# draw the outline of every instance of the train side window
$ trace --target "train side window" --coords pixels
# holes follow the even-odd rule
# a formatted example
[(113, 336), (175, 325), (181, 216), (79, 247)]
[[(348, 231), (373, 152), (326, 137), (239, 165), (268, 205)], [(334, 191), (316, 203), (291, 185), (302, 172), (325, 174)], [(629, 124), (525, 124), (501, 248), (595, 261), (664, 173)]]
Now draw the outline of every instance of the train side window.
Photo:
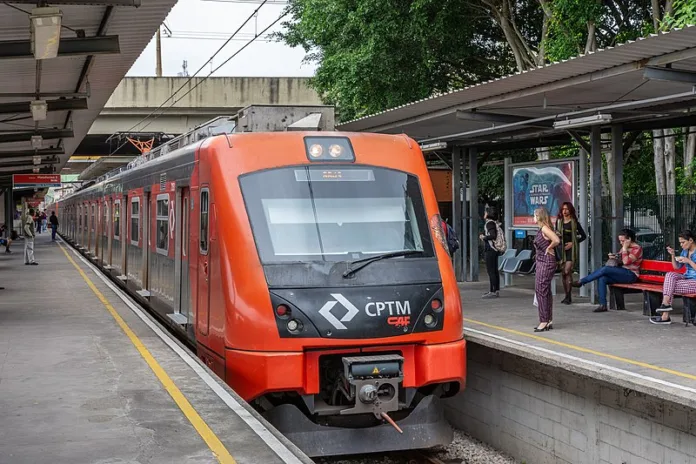
[(113, 210), (113, 228), (114, 226), (113, 233), (115, 239), (120, 240), (120, 206), (121, 200), (115, 200)]
[(209, 193), (208, 189), (203, 189), (200, 194), (200, 252), (203, 254), (207, 254), (208, 250), (209, 230)]
[(169, 194), (161, 194), (157, 196), (156, 215), (156, 248), (158, 252), (165, 254), (168, 252), (169, 238)]
[(136, 197), (131, 199), (131, 219), (130, 230), (131, 244), (137, 246), (138, 246), (139, 236), (140, 209), (140, 197)]

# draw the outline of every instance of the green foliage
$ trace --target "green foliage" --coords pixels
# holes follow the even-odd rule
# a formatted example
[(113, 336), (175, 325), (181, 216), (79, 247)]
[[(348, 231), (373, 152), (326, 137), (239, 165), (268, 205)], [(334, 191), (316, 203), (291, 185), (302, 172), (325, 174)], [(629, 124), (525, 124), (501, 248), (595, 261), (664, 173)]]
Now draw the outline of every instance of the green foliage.
[(692, 0), (674, 0), (672, 13), (666, 16), (663, 22), (663, 29), (668, 30), (674, 28), (681, 28), (690, 25), (696, 25), (696, 1)]
[(312, 84), (326, 103), (338, 106), (339, 120), (344, 121), (359, 117), (454, 89), (500, 76), (510, 70), (510, 55), (492, 20), (463, 0), (290, 0), (287, 10), (291, 19), (284, 23), (285, 31), (275, 36), (292, 46), (302, 46), (308, 53), (306, 60), (318, 62), (319, 66)]
[(599, 23), (605, 13), (606, 8), (602, 3), (595, 0), (555, 0), (550, 4), (551, 16), (549, 23), (549, 32), (546, 40), (547, 56), (550, 61), (556, 61), (566, 59), (583, 53), (588, 34), (588, 23)]

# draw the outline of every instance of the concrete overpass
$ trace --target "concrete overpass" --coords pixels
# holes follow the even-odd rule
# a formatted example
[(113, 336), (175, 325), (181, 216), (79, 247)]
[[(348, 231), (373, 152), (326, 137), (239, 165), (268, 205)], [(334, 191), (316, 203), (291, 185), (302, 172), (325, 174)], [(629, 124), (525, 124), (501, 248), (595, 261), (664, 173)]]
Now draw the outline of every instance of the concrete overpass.
[[(233, 114), (249, 105), (292, 105), (305, 106), (322, 104), (318, 94), (308, 86), (308, 78), (266, 77), (211, 77), (201, 83), (202, 78), (194, 78), (171, 100), (159, 110), (157, 118), (151, 118), (136, 127), (131, 129), (158, 107), (189, 80), (185, 77), (128, 77), (123, 79), (110, 98), (89, 131), (88, 135), (109, 135), (121, 131), (148, 132), (159, 132), (171, 134), (180, 134), (197, 125), (223, 114)], [(192, 91), (183, 97), (187, 91), (194, 87)]]

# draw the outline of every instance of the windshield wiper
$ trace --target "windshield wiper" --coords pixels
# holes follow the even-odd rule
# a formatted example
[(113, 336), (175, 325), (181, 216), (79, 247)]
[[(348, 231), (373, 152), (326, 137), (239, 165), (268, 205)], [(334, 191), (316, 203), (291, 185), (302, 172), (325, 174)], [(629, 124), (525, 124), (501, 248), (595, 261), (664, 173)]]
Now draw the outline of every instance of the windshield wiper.
[[(352, 261), (348, 265), (348, 269), (343, 273), (343, 277), (346, 278), (352, 276), (358, 271), (370, 264), (376, 261), (389, 258), (406, 256), (416, 254), (422, 254), (424, 251), (416, 250), (403, 250), (401, 251), (391, 252), (367, 258), (364, 258)], [(358, 266), (352, 267), (357, 264)]]

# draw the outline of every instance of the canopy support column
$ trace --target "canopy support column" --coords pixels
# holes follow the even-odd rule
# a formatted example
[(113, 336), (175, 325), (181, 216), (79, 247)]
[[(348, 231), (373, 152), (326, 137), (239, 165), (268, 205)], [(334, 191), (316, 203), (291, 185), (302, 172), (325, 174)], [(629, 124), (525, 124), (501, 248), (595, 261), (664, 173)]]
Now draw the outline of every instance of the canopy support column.
[[(591, 267), (592, 271), (598, 269), (603, 265), (602, 254), (601, 194), (602, 188), (601, 175), (602, 163), (601, 140), (601, 133), (600, 126), (593, 126), (591, 132), (591, 150), (590, 164), (591, 208), (590, 212), (591, 222), (591, 229), (590, 233), (592, 250), (591, 257)], [(593, 284), (591, 291), (591, 303), (597, 303), (597, 299), (596, 284)]]
[[(513, 231), (512, 227), (513, 219), (513, 203), (512, 180), (511, 164), (512, 160), (510, 157), (504, 158), (504, 229), (506, 241), (508, 248), (512, 248), (513, 244)], [(511, 286), (513, 282), (513, 278), (511, 274), (507, 273), (503, 273), (504, 275), (503, 287)]]
[(615, 184), (614, 195), (612, 199), (612, 214), (613, 218), (612, 225), (612, 249), (614, 252), (618, 251), (617, 246), (617, 238), (619, 233), (624, 227), (623, 181), (623, 129), (621, 125), (614, 125), (612, 128), (612, 147), (614, 174), (615, 172), (614, 180)]
[(452, 168), (453, 172), (452, 179), (452, 218), (451, 225), (455, 232), (461, 246), (454, 254), (453, 261), (456, 279), (459, 282), (466, 280), (466, 250), (465, 231), (463, 217), (463, 213), (464, 209), (462, 204), (461, 189), (464, 168), (463, 164), (462, 155), (463, 148), (454, 146), (452, 154)]
[[(577, 213), (580, 222), (585, 231), (589, 233), (588, 194), (588, 152), (584, 149), (580, 149), (579, 164), (579, 197)], [(587, 239), (580, 244), (579, 251), (579, 278), (582, 279), (588, 275), (589, 249), (589, 241), (591, 240)], [(579, 291), (581, 297), (587, 297), (587, 287), (582, 286)]]
[(475, 282), (479, 281), (479, 238), (478, 221), (479, 217), (478, 208), (478, 194), (477, 151), (475, 147), (468, 148), (469, 164), (469, 200), (470, 212), (469, 233), (470, 255), (470, 271), (471, 281)]

